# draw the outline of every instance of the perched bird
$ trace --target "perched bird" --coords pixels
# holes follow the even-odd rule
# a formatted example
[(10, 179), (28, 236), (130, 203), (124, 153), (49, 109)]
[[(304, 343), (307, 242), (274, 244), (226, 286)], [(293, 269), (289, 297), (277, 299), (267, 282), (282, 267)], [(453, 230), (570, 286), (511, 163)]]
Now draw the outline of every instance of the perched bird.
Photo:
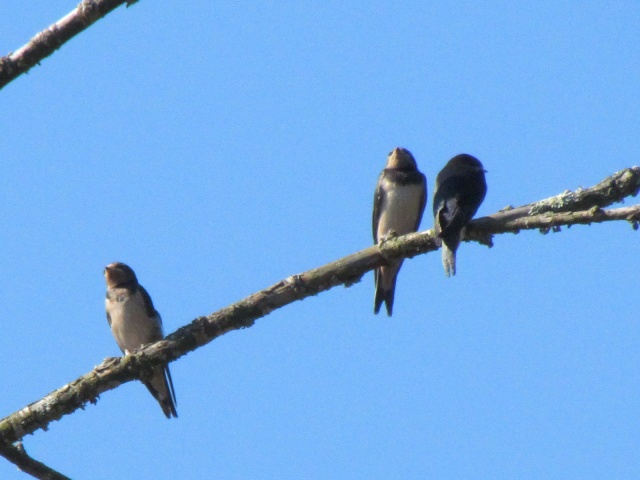
[[(386, 167), (380, 174), (374, 196), (373, 216), (372, 221), (373, 239), (376, 244), (388, 237), (390, 232), (394, 232), (398, 236), (417, 231), (425, 208), (427, 190), (425, 176), (418, 170), (416, 162), (413, 156), (406, 148), (395, 148), (388, 156)], [(398, 273), (403, 263), (403, 259), (398, 259), (378, 268), (374, 271), (375, 285), (374, 314), (378, 314), (382, 303), (385, 303), (388, 316), (392, 315), (395, 287)]]
[[(104, 271), (107, 288), (105, 304), (107, 320), (118, 345), (124, 354), (128, 355), (143, 345), (158, 341), (163, 338), (162, 323), (160, 315), (155, 309), (148, 293), (139, 283), (133, 270), (128, 266), (122, 263), (117, 262), (107, 265)], [(156, 366), (153, 371), (152, 379), (143, 382), (160, 405), (167, 418), (177, 417), (175, 393), (170, 373), (168, 366)]]
[(476, 158), (467, 154), (459, 154), (451, 159), (439, 173), (436, 180), (433, 204), (433, 210), (436, 234), (442, 241), (442, 260), (446, 276), (456, 275), (456, 252), (461, 240), (461, 234), (463, 229), (474, 216), (485, 197), (487, 189), (483, 164)]

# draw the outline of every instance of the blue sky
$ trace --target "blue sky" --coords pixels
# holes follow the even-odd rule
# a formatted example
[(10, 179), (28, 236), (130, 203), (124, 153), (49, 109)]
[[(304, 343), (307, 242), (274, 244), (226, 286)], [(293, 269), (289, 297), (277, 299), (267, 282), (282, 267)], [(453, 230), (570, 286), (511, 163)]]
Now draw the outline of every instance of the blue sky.
[[(397, 145), (411, 149), (428, 180), (429, 200), (421, 229), (432, 228), (431, 201), (435, 176), (449, 158), (463, 151), (477, 156), (487, 168), (488, 194), (478, 216), (592, 184), (640, 160), (640, 6), (635, 2), (321, 2), (144, 2), (118, 9), (1, 91), (2, 121), (0, 203), (3, 327), (0, 343), (0, 415), (6, 416), (80, 376), (119, 351), (105, 321), (103, 266), (116, 260), (131, 264), (162, 314), (166, 333), (280, 280), (369, 246), (373, 189), (388, 152)], [(543, 235), (534, 231), (496, 237), (494, 249), (464, 243), (458, 253), (458, 277), (445, 279), (438, 252), (406, 261), (399, 277), (393, 318), (373, 315), (373, 274), (348, 289), (341, 287), (277, 311), (245, 330), (231, 333), (171, 364), (180, 418), (169, 422), (141, 383), (134, 382), (102, 395), (99, 401), (24, 440), (28, 453), (73, 478), (365, 479), (632, 478), (640, 472), (640, 339), (638, 281), (639, 236), (625, 223), (609, 223)], [(8, 53), (72, 9), (77, 3), (57, 0), (27, 7), (21, 0), (4, 0), (0, 6), (0, 51)], [(1, 461), (0, 479), (25, 479), (11, 464)]]

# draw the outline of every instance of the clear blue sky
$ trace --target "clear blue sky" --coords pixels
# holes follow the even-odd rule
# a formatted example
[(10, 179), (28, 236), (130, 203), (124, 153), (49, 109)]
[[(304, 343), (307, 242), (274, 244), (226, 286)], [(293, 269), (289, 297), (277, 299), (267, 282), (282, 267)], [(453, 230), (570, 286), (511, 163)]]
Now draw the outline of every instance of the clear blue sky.
[[(592, 184), (621, 169), (640, 163), (640, 5), (636, 2), (363, 2), (142, 2), (118, 9), (1, 91), (0, 202), (2, 333), (0, 344), (0, 416), (7, 415), (91, 370), (106, 357), (120, 354), (105, 320), (103, 266), (116, 260), (131, 264), (162, 314), (166, 333), (289, 276), (370, 246), (373, 189), (388, 152), (395, 146), (410, 148), (428, 179), (429, 201), (421, 229), (432, 228), (431, 199), (435, 175), (449, 158), (463, 151), (478, 156), (487, 169), (488, 193), (479, 216)], [(347, 289), (341, 287), (274, 312), (252, 328), (227, 335), (172, 364), (180, 417), (170, 422), (138, 381), (102, 395), (99, 401), (24, 440), (28, 453), (73, 478), (360, 479), (568, 479), (637, 478), (640, 471), (640, 298), (638, 293), (640, 234), (622, 223), (573, 228), (544, 236), (534, 231), (496, 237), (494, 249), (463, 243), (458, 254), (458, 277), (445, 279), (438, 253), (407, 260), (399, 277), (393, 319), (373, 315), (373, 274)], [(7, 54), (72, 9), (78, 2), (3, 0), (0, 6), (0, 51)], [(0, 479), (26, 479), (8, 462), (0, 460)]]

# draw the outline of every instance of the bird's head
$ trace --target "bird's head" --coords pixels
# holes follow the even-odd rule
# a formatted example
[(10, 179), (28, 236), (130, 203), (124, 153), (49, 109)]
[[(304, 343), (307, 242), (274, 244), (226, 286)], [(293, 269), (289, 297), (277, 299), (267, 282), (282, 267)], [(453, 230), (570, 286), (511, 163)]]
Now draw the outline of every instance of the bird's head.
[(136, 286), (138, 284), (136, 275), (132, 269), (126, 264), (118, 262), (114, 262), (106, 266), (104, 270), (105, 279), (108, 288), (124, 288)]
[(396, 147), (390, 152), (388, 156), (386, 169), (387, 168), (404, 170), (402, 169), (413, 169), (417, 168), (416, 162), (413, 156), (409, 150), (400, 147)]

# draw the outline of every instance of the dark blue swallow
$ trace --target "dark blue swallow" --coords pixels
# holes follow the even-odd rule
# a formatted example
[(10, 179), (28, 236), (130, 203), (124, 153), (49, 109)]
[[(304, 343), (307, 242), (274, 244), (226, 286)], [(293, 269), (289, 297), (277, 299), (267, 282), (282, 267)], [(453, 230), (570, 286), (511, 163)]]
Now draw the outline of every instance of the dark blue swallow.
[(462, 230), (474, 216), (485, 197), (487, 189), (484, 166), (477, 158), (467, 154), (459, 154), (451, 159), (440, 172), (437, 176), (433, 204), (433, 210), (436, 235), (442, 239), (442, 260), (446, 276), (456, 275), (456, 252), (461, 240)]

